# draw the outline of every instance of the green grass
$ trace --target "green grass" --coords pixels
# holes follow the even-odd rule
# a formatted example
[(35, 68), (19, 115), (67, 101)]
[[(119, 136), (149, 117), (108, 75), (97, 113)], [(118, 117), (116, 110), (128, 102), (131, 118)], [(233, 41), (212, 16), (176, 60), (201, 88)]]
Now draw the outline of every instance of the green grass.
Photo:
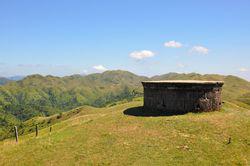
[[(190, 113), (185, 115), (173, 116), (148, 117), (124, 115), (123, 110), (143, 105), (141, 101), (135, 101), (128, 103), (124, 103), (118, 104), (112, 107), (102, 108), (84, 107), (80, 108), (78, 114), (72, 114), (70, 117), (58, 122), (53, 125), (52, 133), (49, 133), (49, 128), (43, 128), (36, 139), (34, 132), (20, 137), (20, 141), (17, 145), (13, 138), (0, 142), (0, 165), (101, 165), (249, 165), (250, 159), (250, 110), (245, 109), (233, 104), (226, 102), (221, 111), (205, 113)], [(231, 143), (228, 145), (228, 140), (231, 136)]]

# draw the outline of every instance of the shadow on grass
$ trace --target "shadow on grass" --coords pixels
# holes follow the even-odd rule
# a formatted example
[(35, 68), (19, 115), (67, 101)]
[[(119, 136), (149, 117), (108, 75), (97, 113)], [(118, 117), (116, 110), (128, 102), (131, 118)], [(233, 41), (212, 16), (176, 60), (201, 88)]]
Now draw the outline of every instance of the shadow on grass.
[(187, 113), (178, 113), (169, 111), (165, 111), (155, 110), (146, 109), (142, 106), (138, 106), (140, 107), (135, 107), (129, 108), (124, 111), (123, 110), (123, 114), (131, 116), (135, 116), (148, 117), (154, 117), (163, 116), (167, 116), (182, 115)]

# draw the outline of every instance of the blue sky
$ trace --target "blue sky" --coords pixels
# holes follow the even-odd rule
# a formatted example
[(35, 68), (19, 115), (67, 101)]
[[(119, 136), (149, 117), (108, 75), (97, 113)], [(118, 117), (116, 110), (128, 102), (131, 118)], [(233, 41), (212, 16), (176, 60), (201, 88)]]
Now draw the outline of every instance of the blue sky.
[(237, 75), (250, 80), (250, 1), (238, 0), (181, 1), (153, 0), (104, 0), (44, 0), (40, 1), (28, 0), (0, 0), (0, 76), (26, 75), (38, 73), (45, 75), (49, 74), (61, 76), (75, 74), (80, 74), (120, 69), (128, 70), (137, 74), (149, 76), (171, 72), (195, 72), (203, 74), (207, 73), (230, 74)]

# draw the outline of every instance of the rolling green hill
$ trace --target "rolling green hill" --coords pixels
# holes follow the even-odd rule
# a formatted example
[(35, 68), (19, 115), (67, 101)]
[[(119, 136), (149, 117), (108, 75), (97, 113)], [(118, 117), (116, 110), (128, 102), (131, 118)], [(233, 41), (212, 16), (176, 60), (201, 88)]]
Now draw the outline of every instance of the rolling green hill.
[(41, 117), (48, 116), (64, 112), (83, 105), (88, 105), (98, 107), (103, 107), (124, 99), (128, 101), (132, 100), (132, 98), (142, 96), (143, 92), (141, 81), (148, 80), (158, 80), (181, 79), (216, 80), (221, 80), (226, 82), (223, 88), (223, 99), (229, 101), (246, 108), (250, 108), (250, 82), (234, 76), (210, 75), (202, 75), (194, 73), (188, 74), (183, 74), (171, 73), (150, 78), (136, 75), (126, 71), (116, 70), (118, 71), (109, 71), (98, 74), (91, 74), (86, 76), (76, 75), (65, 77), (61, 77), (34, 75), (29, 76), (19, 81), (6, 83), (6, 85), (0, 86), (0, 139), (7, 138), (13, 127), (13, 125), (24, 126), (23, 122), (37, 116)]
[[(0, 142), (0, 165), (8, 166), (9, 165), (198, 165), (249, 165), (250, 159), (250, 110), (245, 109), (229, 102), (225, 102), (221, 111), (205, 113), (192, 113), (176, 116), (168, 116), (150, 117), (141, 113), (142, 101), (134, 101), (129, 103), (119, 104), (115, 106), (103, 108), (97, 108), (86, 106), (75, 109), (61, 115), (62, 120), (58, 120), (52, 127), (52, 132), (50, 133), (48, 128), (42, 129), (37, 138), (34, 133), (29, 134), (20, 137), (18, 145), (13, 139), (7, 139)], [(35, 121), (44, 122), (39, 125), (45, 125), (57, 119), (56, 116), (45, 118), (40, 118), (31, 120), (27, 123), (31, 124)], [(137, 112), (137, 116), (131, 116), (131, 111)]]

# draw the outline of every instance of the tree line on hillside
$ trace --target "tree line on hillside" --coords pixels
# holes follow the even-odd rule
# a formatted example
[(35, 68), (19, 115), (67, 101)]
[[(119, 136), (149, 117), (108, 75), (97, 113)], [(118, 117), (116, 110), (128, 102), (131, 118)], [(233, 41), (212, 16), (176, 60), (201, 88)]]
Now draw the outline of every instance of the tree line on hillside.
[(97, 107), (103, 107), (107, 105), (118, 101), (123, 100), (131, 101), (135, 97), (142, 96), (142, 93), (138, 91), (129, 89), (128, 86), (124, 86), (122, 89), (115, 92), (101, 93), (92, 100), (85, 100), (86, 96), (81, 95), (77, 92), (71, 91), (58, 91), (52, 88), (46, 89), (43, 91), (37, 91), (36, 93), (29, 91), (23, 91), (16, 94), (12, 94), (6, 90), (0, 87), (0, 139), (5, 137), (6, 133), (8, 136), (14, 125), (22, 126), (22, 122), (36, 116), (48, 116), (70, 110), (77, 107), (84, 105), (89, 105)]
[(89, 105), (97, 107), (103, 107), (111, 103), (122, 100), (127, 99), (125, 100), (131, 101), (135, 97), (142, 96), (142, 93), (135, 90), (130, 90), (126, 85), (121, 91), (117, 92), (109, 92), (105, 94), (101, 94), (91, 101), (92, 100), (85, 100), (85, 96), (81, 96), (80, 94), (70, 91), (66, 92), (59, 92), (52, 89), (47, 90), (42, 92), (42, 91), (33, 94), (29, 92), (23, 92), (13, 95), (5, 90), (0, 90), (0, 112), (5, 113), (12, 114), (20, 120), (26, 120), (32, 117), (37, 116), (49, 116), (60, 112), (69, 110), (79, 106), (85, 105)]

